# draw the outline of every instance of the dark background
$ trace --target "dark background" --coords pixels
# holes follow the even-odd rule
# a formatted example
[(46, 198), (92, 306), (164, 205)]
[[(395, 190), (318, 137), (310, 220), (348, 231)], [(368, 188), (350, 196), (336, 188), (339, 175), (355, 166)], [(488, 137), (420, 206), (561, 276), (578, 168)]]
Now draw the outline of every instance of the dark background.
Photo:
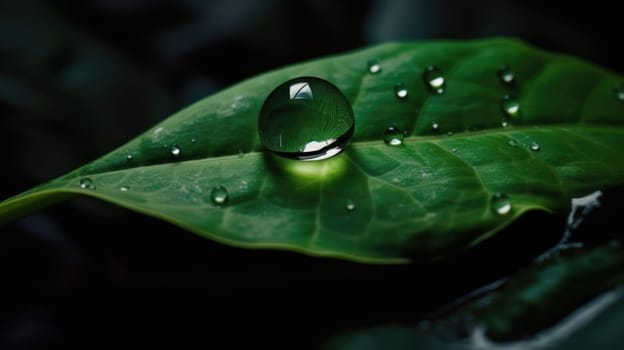
[[(391, 40), (515, 36), (546, 49), (574, 54), (622, 74), (624, 58), (621, 48), (621, 14), (615, 2), (603, 0), (556, 5), (546, 1), (453, 1), (449, 0), (341, 1), (255, 1), (251, 0), (185, 1), (146, 0), (20, 1), (1, 0), (0, 7), (0, 147), (3, 157), (0, 186), (1, 200), (63, 174), (110, 151), (186, 105), (248, 77), (287, 64)], [(300, 348), (314, 347), (337, 331), (385, 322), (415, 322), (425, 313), (474, 288), (512, 272), (559, 238), (565, 218), (534, 214), (483, 247), (447, 263), (391, 267), (369, 266), (280, 252), (238, 250), (207, 241), (168, 224), (90, 199), (79, 199), (50, 208), (0, 228), (0, 287), (6, 296), (0, 298), (0, 349), (28, 349), (55, 346), (138, 345), (195, 342), (210, 344), (222, 339), (232, 346), (246, 345)], [(526, 240), (520, 233), (538, 221), (545, 233), (538, 242)], [(604, 230), (614, 209), (594, 220), (593, 230)]]

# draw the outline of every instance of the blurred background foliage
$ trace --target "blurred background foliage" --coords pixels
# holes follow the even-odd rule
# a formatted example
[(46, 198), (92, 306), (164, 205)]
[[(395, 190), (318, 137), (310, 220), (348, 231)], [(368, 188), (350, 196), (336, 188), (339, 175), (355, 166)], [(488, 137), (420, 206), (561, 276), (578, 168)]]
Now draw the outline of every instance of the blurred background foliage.
[[(115, 148), (182, 107), (248, 77), (283, 65), (391, 40), (516, 36), (545, 49), (570, 53), (622, 73), (624, 56), (620, 47), (620, 13), (616, 1), (568, 2), (563, 6), (541, 1), (370, 0), (366, 1), (142, 0), (12, 0), (0, 1), (0, 145), (3, 156), (0, 195), (3, 199), (67, 172)], [(26, 349), (63, 345), (119, 344), (124, 337), (142, 344), (172, 339), (177, 343), (190, 339), (211, 343), (222, 339), (234, 345), (246, 343), (303, 348), (314, 347), (338, 330), (375, 325), (380, 322), (409, 322), (462, 294), (514, 271), (560, 237), (563, 218), (540, 215), (523, 220), (532, 223), (538, 220), (547, 233), (536, 243), (510, 234), (463, 258), (464, 263), (440, 263), (433, 266), (379, 267), (306, 257), (286, 252), (246, 251), (220, 246), (168, 225), (94, 200), (80, 199), (45, 210), (0, 229), (0, 279), (7, 296), (0, 300), (0, 349)], [(614, 207), (594, 219), (593, 230), (609, 231), (606, 224), (616, 211)], [(128, 287), (202, 287), (194, 291), (175, 289), (139, 290)], [(322, 324), (306, 325), (314, 318), (323, 318)], [(275, 316), (282, 322), (272, 323), (265, 318)], [(193, 316), (207, 323), (194, 323)], [(217, 320), (219, 327), (207, 326)]]

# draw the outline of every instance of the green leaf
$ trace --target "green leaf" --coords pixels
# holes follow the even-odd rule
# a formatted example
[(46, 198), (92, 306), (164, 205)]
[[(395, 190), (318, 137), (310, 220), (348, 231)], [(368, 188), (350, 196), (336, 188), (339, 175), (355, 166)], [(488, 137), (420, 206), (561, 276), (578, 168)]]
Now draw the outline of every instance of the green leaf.
[[(288, 67), (247, 80), (182, 110), (111, 153), (64, 176), (0, 203), (0, 223), (76, 193), (96, 197), (173, 223), (211, 239), (242, 247), (290, 249), (311, 254), (372, 262), (395, 263), (423, 257), (438, 257), (469, 246), (491, 235), (529, 210), (561, 211), (567, 209), (571, 197), (624, 183), (624, 162), (620, 161), (624, 145), (624, 104), (613, 92), (621, 77), (574, 58), (543, 52), (512, 39), (492, 39), (466, 42), (392, 43)], [(279, 159), (264, 151), (258, 141), (257, 120), (263, 101), (276, 86), (296, 76), (319, 76), (337, 85), (353, 105), (356, 120), (354, 136), (343, 154), (325, 161), (302, 162)], [(446, 82), (445, 93), (438, 95), (426, 87), (422, 74), (427, 66), (433, 64), (441, 70)], [(521, 110), (504, 129), (501, 101), (506, 94), (517, 95)], [(401, 146), (386, 146), (382, 140), (383, 131), (391, 125), (408, 132)], [(492, 196), (499, 192), (507, 194), (512, 207), (510, 212), (503, 216), (492, 211)], [(223, 207), (212, 203), (211, 192), (215, 186), (225, 186), (230, 196)], [(496, 73), (502, 63), (510, 67), (516, 77), (513, 84), (502, 83)], [(401, 81), (408, 90), (407, 99), (396, 98), (393, 86)], [(378, 58), (382, 70), (375, 75), (368, 72), (367, 61)], [(80, 188), (80, 180), (89, 177), (96, 189)], [(348, 212), (344, 206), (351, 201), (356, 209)], [(170, 147), (179, 147), (180, 155), (173, 155)], [(539, 151), (530, 150), (532, 143), (539, 143)]]

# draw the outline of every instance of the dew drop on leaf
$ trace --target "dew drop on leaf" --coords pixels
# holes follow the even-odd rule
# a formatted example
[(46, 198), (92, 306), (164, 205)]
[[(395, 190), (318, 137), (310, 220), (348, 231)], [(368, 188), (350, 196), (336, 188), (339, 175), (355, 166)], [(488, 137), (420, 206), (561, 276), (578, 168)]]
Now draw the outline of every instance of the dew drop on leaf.
[(196, 143), (196, 139), (194, 138), (192, 138), (191, 141), (191, 143)]
[(229, 196), (228, 192), (226, 188), (220, 185), (218, 185), (213, 188), (211, 192), (211, 196), (212, 202), (216, 205), (220, 206), (225, 204), (227, 201)]
[(433, 131), (436, 131), (436, 133), (439, 129), (439, 124), (437, 122), (433, 122), (431, 126)]
[(352, 200), (348, 200), (345, 205), (345, 210), (349, 211), (350, 212), (355, 210), (356, 209), (356, 205), (355, 204)]
[(355, 122), (352, 107), (342, 92), (330, 82), (319, 78), (309, 77), (300, 77), (285, 82), (272, 91), (265, 101), (261, 109), (258, 122), (258, 131), (261, 142), (265, 148), (277, 155), (288, 158), (308, 161), (325, 159), (336, 155), (342, 151), (353, 134)]
[(439, 68), (433, 65), (429, 65), (423, 73), (423, 79), (428, 88), (433, 92), (437, 94), (443, 94), (445, 89), (445, 84), (446, 82), (442, 72)]
[(126, 155), (126, 160), (129, 161), (133, 160), (133, 155), (129, 153), (129, 154)]
[(614, 87), (614, 93), (616, 98), (620, 101), (624, 101), (624, 87), (621, 83), (617, 83)]
[(80, 188), (85, 189), (93, 190), (97, 188), (96, 187), (92, 180), (90, 178), (86, 177), (85, 178), (81, 178), (79, 182)]
[(533, 151), (539, 151), (541, 149), (540, 145), (536, 142), (532, 142), (529, 147)]
[(400, 82), (394, 85), (396, 86), (394, 88), (395, 96), (400, 99), (403, 99), (407, 98), (408, 95), (408, 91), (404, 83)]
[(520, 105), (517, 99), (517, 98), (514, 97), (510, 95), (505, 95), (501, 101), (501, 108), (504, 113), (508, 116), (513, 118), (518, 116), (520, 111)]
[(505, 128), (509, 126), (507, 125), (509, 125), (507, 120), (505, 119), (504, 118), (501, 122), (501, 127)]
[(180, 156), (181, 152), (181, 150), (179, 146), (175, 144), (172, 144), (170, 148), (170, 152), (173, 156), (177, 157)]
[(370, 74), (376, 74), (380, 72), (381, 71), (381, 67), (380, 63), (378, 59), (373, 59), (368, 61), (368, 70)]
[(125, 185), (120, 187), (120, 191), (125, 192), (129, 191), (130, 187)]
[(508, 214), (512, 210), (512, 206), (511, 202), (507, 194), (497, 192), (492, 196), (491, 201), (491, 206), (492, 210), (495, 214), (502, 215)]
[(512, 147), (516, 147), (518, 146), (518, 142), (514, 139), (512, 139), (508, 141), (508, 145)]
[(458, 152), (457, 151), (457, 148), (453, 148), (451, 151), (454, 153)]
[(404, 137), (405, 136), (403, 132), (399, 129), (397, 127), (391, 126), (386, 129), (383, 135), (383, 139), (386, 144), (392, 146), (402, 145)]
[(504, 65), (501, 65), (497, 71), (497, 75), (500, 81), (505, 84), (513, 84), (514, 80), (515, 80), (515, 76), (513, 72), (507, 65), (503, 64)]

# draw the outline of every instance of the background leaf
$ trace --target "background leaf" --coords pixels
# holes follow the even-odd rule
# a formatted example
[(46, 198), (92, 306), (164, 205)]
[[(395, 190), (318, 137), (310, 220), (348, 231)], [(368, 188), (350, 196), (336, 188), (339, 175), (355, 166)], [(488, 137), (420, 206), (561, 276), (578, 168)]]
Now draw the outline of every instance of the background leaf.
[[(210, 97), (178, 113), (117, 150), (65, 176), (4, 202), (0, 208), (0, 222), (72, 193), (94, 196), (174, 223), (212, 239), (239, 246), (286, 248), (311, 254), (380, 262), (403, 262), (415, 257), (439, 256), (474, 243), (490, 235), (530, 209), (557, 211), (567, 208), (570, 198), (600, 188), (623, 184), (624, 168), (619, 156), (624, 146), (622, 116), (624, 105), (612, 91), (621, 78), (573, 58), (545, 53), (512, 40), (497, 39), (468, 42), (447, 42), (391, 44), (293, 66), (256, 77)], [(356, 118), (356, 130), (351, 144), (343, 154), (325, 162), (307, 163), (280, 160), (265, 153), (257, 142), (256, 119), (263, 100), (275, 86), (294, 76), (319, 76), (336, 84), (352, 103)], [(432, 63), (441, 69), (446, 79), (446, 92), (441, 95), (432, 94), (423, 82), (422, 71)], [(507, 94), (517, 94), (521, 113), (503, 129), (500, 101)], [(385, 128), (394, 125), (408, 133), (402, 146), (388, 147), (380, 140)], [(501, 216), (492, 211), (492, 196), (501, 191), (510, 197), (512, 212)], [(228, 189), (230, 199), (224, 208), (212, 204), (210, 190), (219, 185)], [(496, 73), (501, 63), (510, 66), (516, 77), (514, 85), (502, 84)], [(410, 93), (406, 99), (396, 99), (393, 86), (402, 81)], [(368, 74), (366, 64), (372, 58), (379, 59), (382, 69), (377, 75)], [(80, 180), (89, 177), (96, 189), (80, 188)], [(357, 209), (346, 213), (344, 206), (352, 200)], [(179, 156), (172, 155), (171, 146), (182, 150)], [(539, 151), (529, 148), (538, 143)]]

